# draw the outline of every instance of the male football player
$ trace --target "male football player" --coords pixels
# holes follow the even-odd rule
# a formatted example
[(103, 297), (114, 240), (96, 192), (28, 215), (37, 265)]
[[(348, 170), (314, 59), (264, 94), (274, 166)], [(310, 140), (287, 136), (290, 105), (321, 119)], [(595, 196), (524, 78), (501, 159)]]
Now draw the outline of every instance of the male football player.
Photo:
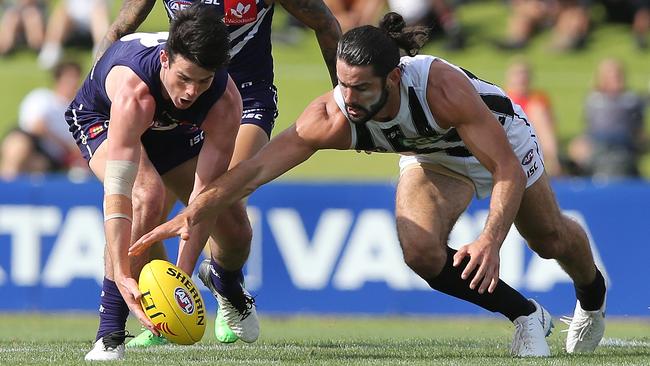
[[(227, 170), (233, 153), (242, 110), (241, 97), (226, 68), (229, 58), (229, 41), (227, 29), (216, 8), (198, 4), (178, 13), (168, 33), (137, 33), (126, 36), (112, 45), (96, 63), (66, 112), (65, 116), (74, 138), (93, 172), (104, 184), (104, 205), (105, 235), (107, 243), (106, 271), (102, 289), (99, 327), (93, 349), (86, 355), (85, 360), (111, 360), (124, 358), (125, 324), (130, 309), (148, 330), (157, 335), (156, 327), (145, 315), (140, 304), (140, 294), (136, 280), (148, 256), (129, 259), (127, 253), (129, 245), (147, 228), (159, 221), (164, 208), (165, 187), (186, 204), (212, 180)], [(179, 255), (177, 265), (191, 274), (208, 235), (218, 238), (224, 253), (250, 244), (231, 242), (235, 240), (249, 241), (251, 231), (243, 205), (234, 205), (229, 215), (233, 222), (224, 222), (218, 227), (213, 223), (201, 226), (195, 234), (202, 244), (192, 243)], [(228, 309), (248, 314), (232, 329), (245, 341), (253, 342), (259, 334), (257, 318), (250, 296), (237, 281), (217, 278), (213, 281), (223, 295), (222, 302)]]
[[(274, 72), (271, 51), (271, 26), (276, 2), (305, 25), (314, 30), (333, 84), (336, 85), (336, 48), (341, 32), (338, 22), (322, 0), (162, 0), (170, 21), (174, 19), (177, 12), (199, 1), (216, 9), (222, 16), (230, 34), (231, 58), (228, 70), (243, 99), (243, 114), (230, 167), (252, 156), (268, 142), (278, 113), (277, 104), (277, 91), (274, 85)], [(206, 261), (200, 265), (199, 277), (218, 299), (222, 295), (209, 278), (211, 273), (217, 273), (223, 278), (243, 281), (242, 269), (250, 250), (250, 240), (230, 240), (217, 246), (211, 243), (214, 262)], [(117, 17), (110, 27), (99, 48), (100, 55), (106, 47), (121, 37), (136, 30), (153, 8), (156, 0), (125, 0)], [(215, 321), (215, 334), (218, 340), (225, 343), (235, 342), (238, 337), (228, 326), (235, 326), (242, 315), (239, 311), (229, 312), (226, 305), (219, 301), (220, 310)], [(165, 338), (153, 336), (150, 332), (146, 331), (129, 342), (128, 346), (146, 346), (166, 343)], [(159, 242), (154, 251), (164, 258), (164, 247)], [(220, 248), (232, 244), (242, 245), (235, 250), (224, 251)], [(238, 230), (223, 236), (241, 235)]]
[[(281, 133), (252, 158), (243, 162), (213, 182), (180, 214), (137, 241), (130, 250), (134, 256), (153, 242), (176, 235), (191, 241), (194, 228), (212, 220), (218, 212), (307, 159), (319, 149), (358, 150), (401, 153), (400, 174), (396, 203), (397, 230), (406, 263), (434, 289), (506, 316), (516, 327), (511, 349), (514, 356), (550, 356), (550, 350), (545, 338), (551, 331), (551, 315), (535, 301), (528, 299), (499, 279), (499, 250), (513, 222), (534, 252), (542, 257), (556, 259), (573, 280), (578, 301), (569, 327), (566, 345), (567, 352), (593, 352), (604, 334), (605, 280), (595, 264), (586, 234), (578, 224), (561, 213), (544, 170), (543, 160), (534, 132), (521, 108), (509, 99), (501, 88), (480, 79), (470, 72), (433, 56), (413, 56), (421, 46), (422, 31), (405, 29), (402, 16), (389, 12), (378, 27), (366, 26), (348, 31), (339, 42), (337, 56), (338, 86), (309, 105), (293, 126)], [(489, 214), (483, 230), (477, 238), (457, 251), (447, 246), (448, 234), (474, 196), (485, 197), (491, 195)], [(400, 58), (400, 47), (410, 55)]]

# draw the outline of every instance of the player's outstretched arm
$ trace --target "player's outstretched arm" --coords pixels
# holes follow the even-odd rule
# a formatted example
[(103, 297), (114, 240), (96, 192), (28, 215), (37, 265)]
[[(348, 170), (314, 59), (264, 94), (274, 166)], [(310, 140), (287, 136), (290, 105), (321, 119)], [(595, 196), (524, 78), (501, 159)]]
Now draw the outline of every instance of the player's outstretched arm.
[(132, 33), (141, 25), (151, 11), (155, 3), (155, 0), (124, 0), (119, 12), (116, 18), (110, 26), (106, 34), (98, 46), (95, 55), (95, 60), (99, 59), (112, 43), (116, 41), (123, 36), (127, 34)]
[(322, 0), (277, 0), (286, 10), (300, 21), (315, 31), (316, 36), (325, 62), (328, 68), (333, 87), (339, 83), (336, 74), (336, 53), (338, 42), (341, 36), (341, 29), (339, 23), (329, 9)]
[(316, 150), (304, 143), (297, 134), (294, 125), (270, 141), (266, 146), (250, 159), (243, 161), (211, 183), (195, 198), (191, 202), (189, 206), (170, 221), (159, 226), (143, 236), (130, 247), (129, 255), (139, 255), (147, 248), (155, 242), (176, 236), (180, 236), (181, 240), (187, 241), (191, 239), (195, 226), (215, 218), (219, 212), (247, 196), (261, 185), (274, 179), (309, 158)]
[(139, 239), (130, 248), (130, 255), (138, 255), (155, 242), (179, 235), (182, 240), (189, 240), (193, 225), (208, 220), (214, 220), (218, 212), (249, 195), (260, 186), (278, 177), (287, 171), (305, 161), (319, 149), (350, 149), (350, 128), (344, 116), (338, 110), (330, 92), (325, 96), (319, 98), (308, 106), (296, 123), (275, 137), (253, 157), (240, 163), (211, 183), (191, 202), (189, 206), (170, 221), (159, 226)]

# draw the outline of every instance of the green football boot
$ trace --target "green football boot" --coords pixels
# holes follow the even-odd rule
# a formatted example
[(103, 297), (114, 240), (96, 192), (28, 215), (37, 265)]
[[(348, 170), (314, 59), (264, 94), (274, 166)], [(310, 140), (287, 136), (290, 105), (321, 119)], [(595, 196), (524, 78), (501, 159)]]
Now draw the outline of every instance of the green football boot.
[(229, 327), (226, 322), (221, 312), (217, 311), (217, 316), (215, 320), (215, 336), (218, 341), (222, 343), (232, 343), (236, 342), (239, 338)]
[(164, 345), (169, 344), (169, 341), (163, 336), (156, 336), (149, 330), (147, 329), (127, 343), (126, 346), (127, 348), (142, 347), (148, 347)]

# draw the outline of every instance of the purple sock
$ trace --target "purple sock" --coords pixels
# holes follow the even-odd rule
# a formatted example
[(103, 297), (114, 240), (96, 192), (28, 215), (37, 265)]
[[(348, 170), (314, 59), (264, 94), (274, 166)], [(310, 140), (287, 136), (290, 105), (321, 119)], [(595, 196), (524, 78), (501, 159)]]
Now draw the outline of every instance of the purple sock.
[(104, 277), (99, 310), (100, 314), (100, 322), (95, 341), (111, 332), (124, 330), (129, 311), (128, 307), (121, 295), (115, 282)]
[(228, 271), (223, 268), (215, 261), (212, 258), (210, 263), (211, 269), (210, 273), (212, 282), (219, 293), (227, 298), (228, 296), (240, 294), (242, 290), (243, 278), (243, 273), (241, 269), (233, 271)]

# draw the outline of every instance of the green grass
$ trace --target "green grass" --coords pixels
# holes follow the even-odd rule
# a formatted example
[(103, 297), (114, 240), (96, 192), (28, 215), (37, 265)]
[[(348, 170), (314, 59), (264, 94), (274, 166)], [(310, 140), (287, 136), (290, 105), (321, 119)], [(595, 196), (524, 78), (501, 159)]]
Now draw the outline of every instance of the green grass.
[[(478, 365), (620, 365), (647, 365), (650, 361), (650, 323), (647, 319), (609, 320), (604, 343), (593, 355), (568, 355), (563, 352), (564, 333), (556, 329), (549, 339), (553, 357), (540, 360), (526, 360), (514, 359), (507, 354), (513, 331), (512, 326), (506, 321), (490, 318), (342, 317), (262, 317), (262, 336), (256, 343), (248, 345), (240, 342), (230, 345), (217, 344), (209, 327), (203, 340), (192, 346), (166, 346), (153, 349), (128, 351), (128, 360), (122, 364), (174, 365), (199, 364), (225, 365), (232, 364), (333, 365)], [(98, 318), (89, 314), (64, 313), (51, 315), (7, 314), (0, 315), (0, 365), (40, 364), (61, 365), (83, 364), (83, 356), (90, 348)], [(134, 322), (127, 327), (134, 333), (140, 330)]]
[[(642, 53), (635, 49), (628, 27), (619, 25), (603, 24), (598, 10), (594, 11), (595, 27), (586, 52), (560, 54), (551, 52), (548, 47), (549, 36), (548, 31), (535, 38), (530, 47), (520, 54), (498, 52), (492, 47), (491, 40), (501, 37), (506, 26), (508, 10), (500, 0), (474, 1), (461, 7), (459, 13), (462, 22), (469, 32), (469, 46), (466, 51), (451, 53), (443, 50), (441, 41), (434, 42), (425, 48), (422, 53), (438, 55), (466, 68), (483, 78), (499, 84), (503, 84), (505, 68), (516, 57), (523, 57), (534, 65), (536, 86), (549, 92), (558, 122), (558, 134), (563, 145), (582, 131), (583, 101), (592, 84), (593, 73), (597, 64), (602, 58), (613, 56), (620, 58), (627, 66), (629, 83), (632, 89), (647, 93), (650, 85), (650, 52)], [(276, 81), (280, 94), (280, 115), (274, 133), (279, 132), (293, 122), (311, 100), (329, 90), (331, 85), (316, 42), (310, 32), (306, 32), (296, 46), (274, 42), (273, 51), (276, 68)], [(370, 157), (352, 152), (337, 152), (323, 151), (287, 174), (289, 178), (300, 179), (386, 180), (397, 176), (397, 156), (389, 154), (374, 154)], [(48, 83), (48, 74), (38, 69), (32, 53), (20, 52), (14, 56), (0, 61), (0, 135), (14, 124), (18, 105), (23, 97), (30, 89)], [(160, 2), (157, 2), (154, 12), (140, 29), (144, 31), (158, 31), (166, 28), (167, 22)], [(90, 64), (90, 53), (73, 51), (69, 55), (82, 61), (88, 70)], [(274, 23), (276, 30), (283, 24), (284, 14), (279, 8)], [(650, 159), (646, 159), (643, 165), (644, 176), (650, 176)], [(120, 2), (115, 2), (115, 9)]]

